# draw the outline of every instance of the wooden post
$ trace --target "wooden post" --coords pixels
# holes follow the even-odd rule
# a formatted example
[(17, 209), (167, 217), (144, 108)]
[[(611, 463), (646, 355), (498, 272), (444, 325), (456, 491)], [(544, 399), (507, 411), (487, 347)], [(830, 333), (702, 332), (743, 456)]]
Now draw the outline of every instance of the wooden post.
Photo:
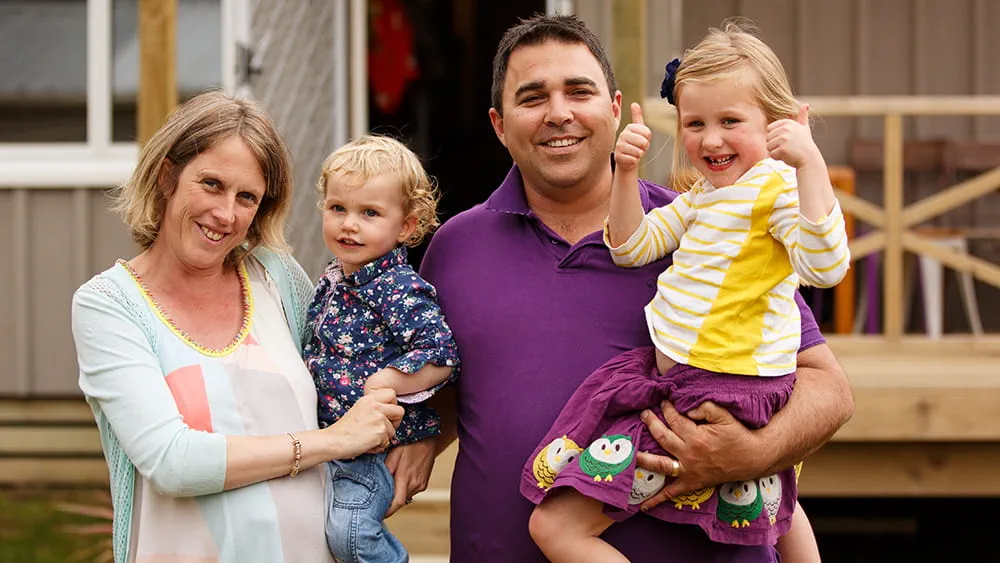
[(622, 93), (622, 117), (620, 130), (631, 121), (630, 106), (632, 102), (642, 103), (646, 95), (645, 86), (646, 64), (646, 0), (614, 0), (613, 15), (612, 68), (614, 69), (618, 88)]
[(884, 256), (883, 296), (884, 302), (884, 334), (889, 343), (898, 343), (901, 339), (903, 331), (903, 247), (902, 239), (903, 181), (903, 124), (901, 114), (891, 113), (884, 117), (884, 199), (886, 244)]
[[(845, 277), (834, 289), (834, 331), (839, 334), (849, 334), (853, 331), (855, 316), (855, 268), (852, 267), (847, 273)], [(852, 167), (832, 165), (828, 167), (832, 184), (839, 191), (847, 194), (854, 195), (856, 190), (856, 176)], [(855, 219), (853, 214), (845, 213), (845, 230), (849, 240), (853, 240), (855, 236)]]
[(139, 89), (137, 103), (137, 130), (139, 144), (143, 144), (161, 127), (164, 118), (177, 106), (176, 68), (176, 0), (138, 0), (138, 30), (140, 59), (139, 68)]

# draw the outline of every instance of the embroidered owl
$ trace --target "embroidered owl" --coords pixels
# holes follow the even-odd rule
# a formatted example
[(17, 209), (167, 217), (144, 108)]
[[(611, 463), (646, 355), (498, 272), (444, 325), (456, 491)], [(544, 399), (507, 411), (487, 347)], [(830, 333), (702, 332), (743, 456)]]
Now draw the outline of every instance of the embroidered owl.
[(537, 486), (545, 490), (552, 486), (558, 473), (576, 458), (583, 451), (573, 440), (564, 435), (555, 439), (543, 448), (536, 456), (533, 463), (533, 474), (537, 481)]
[(620, 473), (629, 466), (633, 456), (633, 447), (630, 437), (623, 435), (614, 435), (610, 436), (603, 436), (589, 445), (587, 449), (582, 452), (579, 462), (581, 470), (586, 474), (594, 478), (594, 481), (612, 481), (614, 476)]
[(631, 490), (629, 496), (628, 504), (633, 505), (641, 503), (655, 494), (664, 486), (666, 476), (660, 473), (644, 470), (640, 468), (636, 468)]
[(768, 516), (769, 524), (774, 525), (776, 521), (776, 516), (780, 507), (780, 503), (782, 494), (782, 483), (780, 479), (777, 475), (771, 475), (758, 480), (760, 495), (762, 498), (764, 508)]
[(701, 504), (707, 501), (712, 495), (715, 490), (714, 486), (702, 488), (685, 494), (680, 495), (671, 499), (676, 509), (680, 510), (685, 506), (689, 506), (694, 510), (699, 510)]
[(718, 518), (736, 528), (749, 526), (751, 521), (757, 518), (761, 513), (763, 508), (762, 499), (759, 493), (757, 481), (752, 480), (747, 481), (731, 482), (720, 485), (718, 503), (716, 514)]

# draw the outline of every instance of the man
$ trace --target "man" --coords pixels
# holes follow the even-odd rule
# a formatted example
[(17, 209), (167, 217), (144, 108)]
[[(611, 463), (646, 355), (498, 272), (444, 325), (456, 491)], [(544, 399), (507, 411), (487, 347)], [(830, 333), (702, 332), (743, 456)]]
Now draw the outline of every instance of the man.
[[(456, 386), (435, 397), (443, 416), (443, 436), (436, 445), (439, 452), (458, 432), (460, 448), (451, 487), (451, 560), (480, 563), (545, 561), (528, 534), (528, 521), (533, 505), (517, 493), (522, 466), (578, 384), (594, 369), (622, 351), (650, 344), (642, 309), (653, 295), (657, 276), (669, 265), (669, 258), (638, 269), (616, 268), (601, 238), (612, 182), (611, 154), (621, 116), (621, 101), (608, 60), (596, 36), (573, 16), (537, 16), (507, 30), (494, 61), (492, 125), (515, 162), (509, 175), (486, 202), (449, 220), (433, 238), (420, 271), (435, 286), (463, 358), (463, 372)], [(653, 435), (679, 461), (680, 473), (661, 498), (715, 484), (758, 477), (792, 465), (817, 449), (851, 416), (853, 404), (848, 382), (800, 298), (803, 326), (797, 386), (788, 404), (764, 429), (749, 431), (718, 406), (706, 404), (682, 417), (668, 403), (662, 410), (671, 430), (654, 417), (646, 417)], [(773, 548), (712, 544), (697, 527), (667, 524), (642, 514), (612, 527), (602, 536), (633, 562), (662, 560), (667, 554), (674, 561), (775, 561)], [(393, 509), (425, 486), (433, 444), (418, 444), (396, 451), (387, 462), (395, 471), (398, 492)], [(673, 193), (643, 181), (640, 187), (645, 210), (666, 204)], [(668, 474), (675, 466), (674, 458), (640, 453), (640, 465)]]

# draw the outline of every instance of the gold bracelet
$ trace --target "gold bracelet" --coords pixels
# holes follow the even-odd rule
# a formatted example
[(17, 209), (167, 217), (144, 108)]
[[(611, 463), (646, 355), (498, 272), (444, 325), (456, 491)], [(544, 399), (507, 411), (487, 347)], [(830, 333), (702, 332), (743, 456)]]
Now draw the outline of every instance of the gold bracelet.
[(300, 463), (302, 456), (302, 445), (300, 440), (291, 432), (287, 432), (287, 434), (292, 440), (294, 460), (289, 476), (290, 477), (294, 477), (301, 471)]

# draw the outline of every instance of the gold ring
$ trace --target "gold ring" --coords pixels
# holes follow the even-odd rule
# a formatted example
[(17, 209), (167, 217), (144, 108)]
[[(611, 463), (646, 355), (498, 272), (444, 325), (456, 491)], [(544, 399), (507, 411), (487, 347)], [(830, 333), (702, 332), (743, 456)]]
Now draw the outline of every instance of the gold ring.
[(413, 502), (413, 498), (411, 497), (407, 497), (405, 501), (405, 504), (410, 504)]
[(669, 475), (674, 478), (678, 478), (680, 471), (680, 462), (676, 459), (672, 459), (672, 467)]

